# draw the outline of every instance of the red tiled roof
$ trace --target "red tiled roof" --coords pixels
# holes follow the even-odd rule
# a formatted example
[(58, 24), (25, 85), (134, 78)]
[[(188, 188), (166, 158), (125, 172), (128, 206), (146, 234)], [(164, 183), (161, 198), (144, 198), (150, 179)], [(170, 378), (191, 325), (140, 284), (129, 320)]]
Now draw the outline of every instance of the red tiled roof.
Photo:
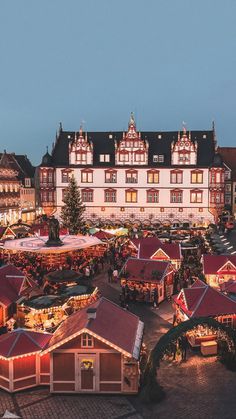
[[(145, 259), (129, 258), (124, 266), (124, 270), (129, 273), (128, 280), (139, 281), (144, 281), (151, 282), (160, 281), (164, 279), (164, 275), (168, 266), (171, 264), (167, 261), (159, 261), (157, 260)], [(158, 272), (158, 277), (153, 276), (153, 272)]]
[(0, 336), (0, 357), (8, 358), (15, 357), (41, 351), (46, 345), (52, 336), (52, 335), (48, 333), (44, 333), (23, 329), (17, 329), (12, 332), (7, 333)]
[(101, 299), (89, 306), (89, 308), (96, 308), (96, 319), (88, 319), (87, 307), (75, 313), (64, 321), (55, 332), (47, 346), (52, 349), (56, 345), (57, 347), (64, 343), (65, 340), (75, 337), (82, 329), (86, 329), (92, 332), (101, 338), (107, 341), (132, 355), (133, 353), (139, 322), (139, 318), (135, 315), (119, 307), (119, 306), (103, 297)]
[(181, 255), (180, 244), (178, 243), (162, 243), (158, 238), (152, 237), (147, 237), (149, 238), (144, 238), (139, 240), (139, 257), (142, 258), (146, 259), (150, 258), (160, 249), (162, 249), (167, 255), (171, 260), (181, 259)]
[(208, 255), (203, 255), (203, 270), (204, 274), (215, 274), (221, 268), (229, 261), (230, 262), (236, 267), (236, 255), (210, 255), (206, 254)]
[(196, 318), (199, 317), (214, 317), (222, 315), (232, 314), (236, 314), (236, 302), (220, 292), (211, 287), (207, 285), (204, 287), (193, 287), (189, 289), (182, 289), (178, 295), (175, 299), (175, 301), (188, 316), (189, 318), (192, 317)]

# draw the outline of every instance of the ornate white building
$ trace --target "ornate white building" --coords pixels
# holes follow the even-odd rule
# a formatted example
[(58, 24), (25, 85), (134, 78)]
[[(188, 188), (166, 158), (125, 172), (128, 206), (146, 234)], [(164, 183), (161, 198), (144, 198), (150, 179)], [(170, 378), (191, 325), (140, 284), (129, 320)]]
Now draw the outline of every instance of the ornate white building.
[(86, 218), (95, 224), (101, 221), (112, 223), (141, 221), (147, 224), (153, 224), (164, 223), (168, 224), (189, 223), (193, 225), (204, 225), (215, 221), (224, 206), (224, 168), (221, 157), (216, 153), (216, 145), (214, 128), (209, 131), (188, 131), (184, 128), (179, 132), (138, 132), (136, 126), (133, 114), (131, 114), (127, 132), (91, 132), (83, 133), (81, 128), (79, 133), (64, 131), (61, 125), (51, 155), (47, 152), (43, 157), (39, 170), (39, 182), (42, 207), (47, 214), (55, 212), (59, 214), (63, 203), (63, 197), (70, 175), (75, 177), (81, 189), (82, 198), (86, 206)]

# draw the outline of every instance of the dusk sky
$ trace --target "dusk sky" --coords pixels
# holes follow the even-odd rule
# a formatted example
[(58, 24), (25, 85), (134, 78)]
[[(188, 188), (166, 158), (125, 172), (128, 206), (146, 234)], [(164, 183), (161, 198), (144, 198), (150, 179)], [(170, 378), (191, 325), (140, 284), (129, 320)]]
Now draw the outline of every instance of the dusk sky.
[(218, 141), (222, 145), (234, 146), (236, 129), (236, 0), (230, 0), (39, 0), (1, 0), (0, 9), (0, 127), (1, 149), (22, 154), (27, 154), (34, 164), (39, 164), (48, 144), (50, 152), (60, 120), (65, 130), (79, 130), (80, 122), (84, 120), (84, 129), (90, 131), (125, 130), (127, 126), (130, 112), (134, 111), (138, 130), (177, 130), (182, 128), (182, 121), (186, 122), (187, 129), (199, 130), (210, 129), (214, 118)]

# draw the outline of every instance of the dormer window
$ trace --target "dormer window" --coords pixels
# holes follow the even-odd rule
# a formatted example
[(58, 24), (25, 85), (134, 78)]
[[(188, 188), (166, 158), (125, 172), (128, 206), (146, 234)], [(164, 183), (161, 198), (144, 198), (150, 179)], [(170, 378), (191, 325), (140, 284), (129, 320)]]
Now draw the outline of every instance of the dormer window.
[(76, 152), (76, 163), (81, 164), (85, 164), (86, 162), (86, 153), (82, 152)]
[(93, 348), (94, 346), (94, 338), (88, 334), (87, 333), (83, 333), (81, 336), (81, 348)]
[(164, 161), (164, 155), (162, 154), (158, 155), (153, 155), (153, 162), (158, 163), (163, 163)]
[(110, 162), (110, 155), (108, 154), (100, 154), (99, 159), (100, 162)]

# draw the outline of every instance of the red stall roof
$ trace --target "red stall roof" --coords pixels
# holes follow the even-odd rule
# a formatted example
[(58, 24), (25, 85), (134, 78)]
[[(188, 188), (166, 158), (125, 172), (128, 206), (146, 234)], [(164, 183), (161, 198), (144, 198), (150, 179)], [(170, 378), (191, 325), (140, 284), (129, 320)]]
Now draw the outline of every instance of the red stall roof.
[(37, 332), (25, 329), (17, 329), (13, 331), (0, 336), (0, 357), (7, 358), (17, 357), (37, 352), (41, 352), (52, 336), (53, 335), (48, 333), (42, 332)]
[(203, 255), (203, 270), (204, 274), (215, 274), (221, 271), (227, 272), (228, 271), (230, 272), (235, 271), (236, 274), (236, 255)]
[(126, 262), (123, 268), (124, 272), (129, 273), (128, 279), (131, 280), (140, 282), (141, 281), (151, 282), (162, 281), (166, 275), (169, 271), (168, 269), (171, 265), (169, 261), (164, 261), (145, 259), (129, 258)]
[(21, 295), (23, 295), (25, 291), (35, 288), (37, 285), (33, 280), (26, 277), (23, 272), (18, 269), (13, 265), (9, 264), (1, 267), (0, 270), (0, 301), (3, 305), (8, 306), (13, 303), (17, 301)]
[(92, 235), (98, 238), (100, 240), (109, 240), (113, 238), (114, 237), (115, 237), (114, 235), (108, 232), (106, 232), (101, 230), (100, 230), (96, 232)]
[(220, 285), (221, 291), (228, 293), (231, 293), (236, 294), (236, 281), (234, 280), (230, 280), (227, 282), (225, 282)]
[(163, 254), (165, 258), (165, 254), (170, 260), (181, 260), (181, 248), (179, 243), (162, 243), (158, 238), (154, 237), (146, 237), (148, 238), (134, 239), (131, 241), (138, 250), (138, 257), (146, 259), (152, 258), (153, 259), (161, 259)]
[(57, 347), (74, 338), (82, 333), (90, 333), (98, 339), (105, 340), (108, 345), (115, 346), (117, 350), (124, 351), (132, 356), (136, 356), (138, 359), (143, 331), (143, 324), (137, 316), (123, 309), (114, 303), (103, 297), (101, 299), (89, 306), (89, 309), (95, 309), (96, 313), (96, 318), (88, 318), (87, 307), (73, 314), (63, 322), (55, 332), (47, 346), (46, 350), (50, 351)]
[(232, 314), (236, 314), (236, 302), (224, 294), (207, 285), (204, 286), (200, 284), (196, 287), (195, 282), (191, 288), (182, 289), (178, 295), (173, 298), (176, 303), (189, 318), (208, 317), (214, 317), (222, 315)]

